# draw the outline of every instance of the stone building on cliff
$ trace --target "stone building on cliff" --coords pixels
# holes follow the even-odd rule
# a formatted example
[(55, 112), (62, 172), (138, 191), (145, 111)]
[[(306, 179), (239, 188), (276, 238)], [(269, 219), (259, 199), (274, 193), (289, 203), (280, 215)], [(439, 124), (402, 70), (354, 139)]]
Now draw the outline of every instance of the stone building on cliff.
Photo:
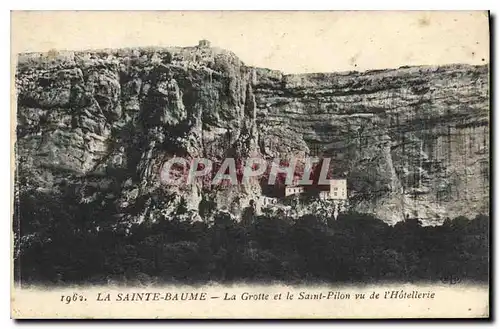
[(280, 192), (280, 198), (307, 193), (320, 199), (325, 200), (347, 200), (347, 179), (330, 179), (328, 185), (314, 185), (310, 186), (304, 185), (288, 185), (283, 188)]

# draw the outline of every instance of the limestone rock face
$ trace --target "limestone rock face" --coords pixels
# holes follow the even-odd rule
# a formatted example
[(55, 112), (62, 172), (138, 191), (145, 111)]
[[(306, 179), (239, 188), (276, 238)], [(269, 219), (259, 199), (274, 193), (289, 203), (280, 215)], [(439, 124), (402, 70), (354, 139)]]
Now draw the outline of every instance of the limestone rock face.
[(262, 139), (271, 152), (295, 152), (307, 151), (331, 158), (335, 173), (347, 176), (350, 204), (359, 211), (373, 213), (391, 223), (407, 216), (421, 218), (428, 224), (436, 224), (446, 217), (465, 216), (488, 211), (489, 187), (488, 175), (489, 163), (489, 130), (488, 67), (482, 66), (451, 65), (440, 67), (412, 67), (393, 70), (323, 74), (282, 75), (278, 72), (260, 69), (256, 70), (255, 90), (259, 126)]
[(489, 121), (488, 68), (484, 66), (413, 67), (379, 71), (288, 75), (266, 69), (247, 67), (232, 53), (211, 46), (181, 48), (104, 50), (96, 52), (68, 52), (57, 54), (21, 54), (18, 58), (16, 77), (17, 109), (17, 188), (23, 190), (54, 191), (62, 193), (73, 183), (82, 203), (110, 201), (114, 204), (113, 216), (122, 221), (154, 220), (159, 216), (168, 216), (184, 202), (190, 211), (197, 213), (201, 200), (213, 200), (219, 207), (237, 213), (262, 194), (259, 186), (210, 187), (199, 182), (189, 186), (166, 186), (161, 183), (160, 174), (163, 163), (173, 156), (188, 158), (202, 157), (221, 162), (228, 157), (242, 158), (258, 156), (268, 158), (315, 155), (331, 158), (335, 173), (348, 177), (349, 205), (356, 210), (375, 214), (391, 224), (408, 216), (418, 216), (427, 224), (437, 224), (445, 218), (487, 212), (489, 205)]
[[(161, 184), (160, 174), (163, 163), (174, 155), (189, 160), (196, 157), (205, 157), (219, 162), (228, 157), (247, 157), (258, 152), (258, 132), (255, 119), (255, 101), (249, 77), (251, 72), (235, 55), (227, 51), (206, 47), (187, 48), (114, 50), (92, 53), (87, 52), (52, 55), (24, 54), (19, 56), (16, 78), (17, 106), (17, 180), (25, 182), (20, 189), (60, 190), (62, 185), (73, 183), (82, 187), (78, 188), (82, 203), (96, 202), (104, 194), (116, 203), (116, 217), (133, 222), (167, 215), (184, 201), (189, 209), (197, 211), (203, 195), (217, 200), (220, 207), (241, 208), (260, 195), (260, 187), (243, 189), (236, 187), (219, 190), (205, 186), (201, 182), (188, 186), (165, 186)], [(113, 194), (106, 189), (95, 188), (101, 180), (113, 180)]]

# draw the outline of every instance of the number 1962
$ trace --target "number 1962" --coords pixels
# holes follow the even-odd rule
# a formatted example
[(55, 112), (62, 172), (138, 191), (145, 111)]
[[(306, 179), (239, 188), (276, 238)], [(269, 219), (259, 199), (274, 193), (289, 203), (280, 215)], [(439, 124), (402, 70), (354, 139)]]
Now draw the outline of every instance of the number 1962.
[(59, 301), (66, 303), (64, 304), (68, 304), (72, 302), (76, 302), (78, 301), (82, 302), (87, 300), (84, 296), (77, 293), (73, 293), (73, 295), (61, 295), (61, 300)]

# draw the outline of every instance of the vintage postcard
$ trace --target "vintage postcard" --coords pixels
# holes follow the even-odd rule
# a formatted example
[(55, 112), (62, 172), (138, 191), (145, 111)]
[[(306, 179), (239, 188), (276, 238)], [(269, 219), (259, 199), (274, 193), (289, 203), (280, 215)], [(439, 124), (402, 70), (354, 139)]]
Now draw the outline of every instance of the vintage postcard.
[(490, 103), (489, 12), (481, 11), (224, 12), (110, 11), (16, 11), (12, 12), (12, 110), (13, 180), (11, 317), (18, 319), (48, 318), (281, 319), (490, 318)]

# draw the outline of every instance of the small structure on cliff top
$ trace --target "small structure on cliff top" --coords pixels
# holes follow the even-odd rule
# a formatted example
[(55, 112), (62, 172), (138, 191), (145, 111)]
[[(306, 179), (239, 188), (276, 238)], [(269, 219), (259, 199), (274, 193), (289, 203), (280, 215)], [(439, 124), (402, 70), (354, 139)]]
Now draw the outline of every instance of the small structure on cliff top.
[(211, 45), (210, 41), (209, 41), (205, 39), (201, 40), (200, 40), (198, 44), (198, 47), (203, 48), (207, 48), (211, 47)]

